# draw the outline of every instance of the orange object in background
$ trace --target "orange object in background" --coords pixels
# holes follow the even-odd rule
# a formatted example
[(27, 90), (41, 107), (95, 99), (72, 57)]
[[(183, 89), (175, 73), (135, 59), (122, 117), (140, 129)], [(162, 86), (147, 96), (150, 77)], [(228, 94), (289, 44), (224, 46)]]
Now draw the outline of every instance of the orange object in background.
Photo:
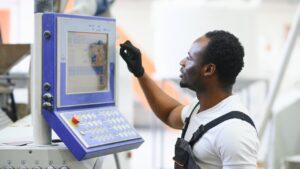
[(10, 21), (10, 10), (6, 9), (0, 9), (0, 29), (2, 37), (2, 42), (4, 43), (8, 43), (9, 41), (9, 37)]
[(74, 0), (68, 0), (66, 5), (65, 8), (64, 12), (71, 11), (73, 9), (74, 5)]

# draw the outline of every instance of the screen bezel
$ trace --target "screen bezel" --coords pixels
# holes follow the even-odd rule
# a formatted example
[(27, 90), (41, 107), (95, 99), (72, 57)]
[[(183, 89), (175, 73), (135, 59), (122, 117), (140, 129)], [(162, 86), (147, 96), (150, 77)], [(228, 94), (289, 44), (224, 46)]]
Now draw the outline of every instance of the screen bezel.
[[(77, 18), (67, 17), (57, 17), (57, 75), (57, 108), (77, 106), (82, 106), (100, 104), (115, 103), (114, 89), (115, 85), (114, 83), (115, 79), (115, 20), (107, 20), (100, 18), (96, 20), (94, 19)], [(103, 33), (108, 35), (107, 46), (108, 70), (109, 74), (108, 91), (100, 91), (89, 93), (75, 93), (67, 94), (66, 86), (67, 66), (67, 57), (68, 55), (67, 50), (68, 32), (74, 32), (97, 33)]]

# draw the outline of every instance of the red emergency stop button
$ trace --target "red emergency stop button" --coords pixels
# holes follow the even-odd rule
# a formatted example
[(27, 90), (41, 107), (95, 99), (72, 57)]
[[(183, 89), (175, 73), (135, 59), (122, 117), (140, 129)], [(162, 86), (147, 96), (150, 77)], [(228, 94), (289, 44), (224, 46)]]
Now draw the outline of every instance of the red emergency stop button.
[(72, 118), (73, 125), (74, 123), (75, 125), (79, 123), (80, 121), (79, 117), (76, 115), (75, 114)]

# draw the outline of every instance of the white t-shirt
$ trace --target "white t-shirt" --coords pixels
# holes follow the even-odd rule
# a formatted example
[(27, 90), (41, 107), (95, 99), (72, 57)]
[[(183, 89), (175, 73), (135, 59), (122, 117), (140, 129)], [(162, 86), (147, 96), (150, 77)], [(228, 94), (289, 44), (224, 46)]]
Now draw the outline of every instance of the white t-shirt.
[[(194, 146), (193, 151), (196, 159), (196, 163), (203, 169), (256, 169), (257, 156), (258, 152), (259, 142), (256, 130), (252, 125), (245, 121), (238, 119), (230, 119), (218, 125), (206, 132)], [(204, 125), (213, 120), (232, 111), (240, 111), (250, 116), (247, 110), (236, 95), (231, 95), (213, 107), (201, 112), (197, 113), (200, 107), (199, 105), (194, 111), (192, 116), (185, 136), (185, 140), (190, 141), (192, 135), (202, 123)], [(183, 122), (186, 117), (188, 117), (192, 110), (199, 101), (196, 97), (192, 102), (192, 103), (184, 107), (181, 115)]]

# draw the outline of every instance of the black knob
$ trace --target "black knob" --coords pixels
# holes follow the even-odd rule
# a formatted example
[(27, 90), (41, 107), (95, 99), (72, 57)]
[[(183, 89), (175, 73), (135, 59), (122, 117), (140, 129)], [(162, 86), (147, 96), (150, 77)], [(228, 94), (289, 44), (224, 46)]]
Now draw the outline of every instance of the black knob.
[(42, 106), (45, 110), (51, 111), (52, 109), (53, 108), (51, 103), (49, 102), (44, 102)]
[(43, 32), (45, 38), (48, 39), (51, 37), (51, 32), (47, 30), (45, 32), (44, 30), (44, 34)]
[(43, 96), (43, 100), (48, 102), (52, 102), (53, 100), (53, 96), (49, 93), (45, 93)]
[(43, 87), (45, 91), (50, 91), (51, 87), (51, 84), (47, 82), (43, 84)]

